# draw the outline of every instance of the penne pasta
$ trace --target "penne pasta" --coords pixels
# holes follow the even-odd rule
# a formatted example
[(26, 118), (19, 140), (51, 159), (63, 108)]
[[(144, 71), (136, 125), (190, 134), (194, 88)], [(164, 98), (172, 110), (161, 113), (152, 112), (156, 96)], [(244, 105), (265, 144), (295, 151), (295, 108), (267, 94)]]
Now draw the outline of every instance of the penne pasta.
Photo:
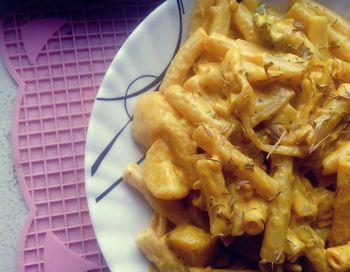
[(232, 183), (232, 184), (228, 186), (228, 189), (230, 197), (230, 204), (232, 211), (232, 224), (231, 235), (234, 237), (242, 235), (244, 233), (243, 226), (242, 222), (244, 214), (246, 204), (242, 197), (239, 193), (237, 189), (236, 183)]
[(219, 116), (213, 109), (209, 103), (202, 98), (199, 94), (195, 93), (186, 92), (181, 86), (175, 85), (170, 87), (163, 92), (166, 98), (173, 107), (183, 114), (186, 119), (196, 126), (201, 123), (205, 123), (210, 125), (221, 131), (226, 129), (225, 133), (229, 136), (235, 126), (230, 122)]
[(288, 228), (286, 240), (286, 243), (284, 248), (284, 252), (285, 256), (289, 262), (294, 263), (298, 260), (298, 258), (302, 255), (305, 248), (305, 244), (300, 240), (296, 234), (292, 229)]
[(210, 7), (209, 12), (209, 14), (211, 17), (208, 34), (214, 33), (217, 33), (225, 35), (229, 34), (228, 33), (230, 28), (231, 18), (230, 4), (230, 0), (217, 0), (215, 6)]
[(200, 28), (201, 28), (207, 31), (209, 26), (210, 21), (209, 20), (209, 11), (210, 7), (214, 4), (215, 0), (195, 0), (195, 5), (193, 9), (191, 18), (189, 24), (188, 31), (187, 31), (189, 37)]
[(130, 163), (122, 176), (125, 181), (140, 192), (154, 211), (149, 226), (136, 239), (137, 245), (158, 272), (184, 271), (188, 272), (283, 271), (295, 272), (306, 271), (330, 272), (350, 270), (350, 136), (349, 132), (350, 94), (350, 24), (334, 12), (312, 0), (288, 0), (288, 12), (283, 14), (258, 0), (196, 0), (189, 23), (188, 37), (174, 57), (166, 72), (158, 92), (147, 93), (141, 96), (136, 104), (133, 116), (132, 136), (145, 153), (144, 166)]
[(196, 60), (205, 48), (207, 41), (208, 37), (205, 31), (200, 27), (197, 31), (192, 34), (186, 42), (181, 48), (172, 61), (167, 71), (159, 88), (159, 91), (162, 92), (167, 88), (172, 85), (179, 84), (183, 84), (188, 73), (191, 68), (194, 64)]
[(272, 166), (275, 170), (272, 176), (279, 184), (279, 193), (273, 200), (270, 205), (263, 243), (260, 252), (262, 262), (275, 263), (280, 264), (284, 262), (284, 253), (287, 246), (287, 237), (289, 222), (291, 214), (291, 205), (293, 177), (293, 162), (291, 158), (285, 157), (278, 155), (272, 155)]
[(304, 253), (315, 269), (319, 272), (330, 272), (331, 270), (327, 262), (326, 258), (326, 254), (325, 243), (309, 225), (302, 225), (294, 229), (299, 238), (305, 245)]
[(250, 235), (256, 235), (263, 232), (265, 227), (265, 224), (267, 216), (267, 204), (262, 199), (258, 198), (254, 197), (256, 198), (253, 198), (247, 203), (246, 208), (243, 215), (242, 224), (244, 232)]
[(350, 240), (350, 209), (349, 211), (350, 203), (350, 179), (349, 181), (350, 173), (350, 156), (343, 156), (339, 158), (338, 166), (337, 185), (337, 192), (335, 197), (334, 210), (334, 218), (331, 230), (330, 239), (332, 245), (337, 246), (345, 243)]
[(253, 23), (253, 18), (252, 14), (247, 7), (241, 4), (239, 4), (238, 8), (233, 11), (232, 18), (234, 24), (247, 41), (255, 43), (258, 43), (258, 38), (255, 32), (254, 26)]
[(292, 189), (292, 209), (295, 214), (296, 217), (302, 219), (312, 219), (316, 218), (318, 210), (317, 206), (314, 202), (313, 204), (311, 197), (308, 192), (301, 180), (301, 179), (300, 175), (296, 174), (295, 173), (294, 180), (294, 181)]
[(223, 236), (228, 235), (231, 231), (231, 225), (232, 221), (231, 216), (231, 211), (229, 195), (227, 189), (225, 185), (225, 181), (221, 171), (221, 165), (219, 162), (208, 160), (199, 160), (196, 166), (196, 170), (199, 177), (199, 180), (196, 185), (195, 188), (200, 190), (207, 204), (207, 208), (210, 221), (210, 233), (214, 236)]
[(350, 26), (348, 22), (334, 12), (320, 4), (314, 1), (305, 1), (304, 4), (306, 8), (312, 11), (316, 14), (325, 18), (326, 18), (331, 27), (340, 32), (344, 35), (350, 38)]
[(337, 247), (332, 247), (327, 249), (326, 252), (326, 257), (329, 264), (332, 268), (336, 271), (344, 272), (349, 270), (350, 268), (350, 241), (345, 244)]
[(232, 145), (227, 140), (227, 139), (216, 130), (205, 125), (200, 125), (195, 131), (193, 135), (194, 139), (200, 147), (213, 156), (217, 156), (220, 161), (222, 162), (224, 167), (230, 168), (238, 171), (251, 180), (251, 184), (258, 194), (263, 198), (267, 200), (272, 199), (277, 194), (278, 186), (276, 181), (269, 176), (261, 169), (255, 165), (254, 161), (241, 153)]

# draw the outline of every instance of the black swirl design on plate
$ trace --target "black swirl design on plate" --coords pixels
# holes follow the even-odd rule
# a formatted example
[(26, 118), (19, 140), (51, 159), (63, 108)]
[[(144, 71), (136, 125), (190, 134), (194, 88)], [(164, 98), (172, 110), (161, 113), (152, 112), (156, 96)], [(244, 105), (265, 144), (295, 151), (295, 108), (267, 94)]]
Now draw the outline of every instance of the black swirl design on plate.
[[(158, 75), (150, 75), (152, 74), (141, 75), (135, 78), (127, 87), (123, 96), (113, 97), (112, 98), (98, 97), (96, 99), (97, 101), (106, 102), (119, 101), (123, 101), (124, 108), (125, 112), (128, 117), (128, 120), (123, 126), (115, 135), (109, 143), (103, 150), (97, 158), (91, 167), (91, 176), (94, 176), (98, 169), (101, 164), (109, 152), (120, 136), (124, 131), (131, 123), (133, 116), (131, 115), (127, 106), (127, 100), (131, 98), (135, 97), (153, 88), (158, 86), (162, 80), (169, 66), (171, 61), (175, 56), (179, 49), (180, 48), (183, 30), (183, 20), (182, 16), (185, 14), (184, 6), (182, 0), (176, 0), (178, 9), (179, 21), (179, 30), (177, 42), (174, 52), (168, 64), (164, 70)], [(129, 92), (132, 86), (139, 80), (145, 78), (154, 78), (151, 82), (142, 88), (130, 94)], [(122, 180), (121, 176), (119, 178), (96, 198), (96, 202), (100, 201), (118, 185)], [(143, 161), (144, 157), (139, 159), (138, 164)]]

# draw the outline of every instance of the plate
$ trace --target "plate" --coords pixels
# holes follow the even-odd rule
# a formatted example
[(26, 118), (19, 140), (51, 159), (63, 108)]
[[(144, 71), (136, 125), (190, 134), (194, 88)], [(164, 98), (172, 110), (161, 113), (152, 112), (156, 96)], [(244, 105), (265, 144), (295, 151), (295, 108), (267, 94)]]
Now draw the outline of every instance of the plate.
[(85, 178), (89, 210), (97, 239), (106, 261), (111, 271), (122, 271), (143, 272), (147, 271), (148, 265), (142, 254), (138, 251), (134, 241), (137, 233), (149, 223), (150, 210), (140, 194), (132, 189), (120, 179), (126, 165), (131, 161), (140, 162), (143, 156), (131, 138), (131, 124), (133, 108), (138, 96), (147, 91), (154, 91), (160, 82), (173, 56), (177, 51), (185, 36), (187, 21), (193, 6), (193, 1), (168, 0), (151, 13), (135, 30), (117, 53), (105, 75), (97, 95), (91, 115), (87, 135), (85, 159)]
[[(100, 88), (91, 114), (87, 137), (85, 160), (85, 179), (89, 209), (96, 236), (103, 254), (111, 271), (121, 271), (146, 272), (149, 265), (147, 261), (138, 250), (135, 243), (135, 235), (147, 225), (150, 217), (151, 211), (141, 195), (126, 184), (120, 178), (127, 164), (132, 161), (141, 163), (143, 156), (131, 137), (131, 124), (133, 108), (138, 96), (147, 91), (154, 91), (159, 84), (172, 58), (179, 48), (185, 36), (187, 23), (195, 0), (168, 0), (151, 13), (136, 29), (118, 52), (107, 71)], [(349, 2), (345, 0), (331, 1), (332, 9), (345, 16), (349, 9)], [(281, 6), (281, 1), (275, 0), (270, 0), (265, 2), (279, 9), (287, 8), (285, 0)], [(330, 1), (324, 0), (320, 3), (330, 6)]]

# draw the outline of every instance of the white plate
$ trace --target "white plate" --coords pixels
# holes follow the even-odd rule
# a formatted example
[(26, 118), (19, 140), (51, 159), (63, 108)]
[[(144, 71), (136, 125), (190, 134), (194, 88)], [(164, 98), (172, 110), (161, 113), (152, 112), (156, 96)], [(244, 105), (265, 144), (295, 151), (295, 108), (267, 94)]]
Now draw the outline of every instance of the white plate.
[[(148, 224), (150, 210), (140, 195), (119, 180), (123, 170), (130, 161), (139, 161), (143, 157), (132, 139), (130, 131), (130, 121), (134, 104), (139, 94), (145, 91), (150, 91), (155, 89), (171, 59), (178, 48), (185, 35), (187, 22), (193, 6), (194, 0), (168, 0), (144, 20), (128, 39), (113, 60), (102, 83), (91, 115), (87, 138), (85, 161), (85, 175), (88, 203), (94, 229), (100, 246), (109, 267), (111, 271), (124, 272), (147, 272), (148, 263), (137, 249), (134, 240), (137, 233)], [(345, 16), (349, 9), (349, 2), (345, 0), (330, 1), (322, 0), (322, 4), (331, 5), (333, 9)], [(281, 8), (281, 2), (277, 0), (267, 0), (267, 4), (275, 4), (275, 7)], [(104, 101), (100, 98), (119, 98), (111, 101)]]
[[(134, 241), (136, 234), (149, 222), (150, 210), (139, 194), (123, 183), (119, 183), (123, 170), (130, 161), (139, 161), (143, 156), (132, 140), (130, 130), (131, 126), (130, 122), (134, 104), (137, 99), (139, 91), (150, 91), (156, 88), (165, 70), (185, 35), (188, 16), (192, 9), (193, 1), (169, 0), (161, 5), (146, 18), (137, 28), (128, 39), (113, 60), (100, 87), (91, 115), (87, 137), (85, 160), (85, 175), (87, 196), (91, 218), (98, 241), (107, 263), (111, 271), (130, 272), (146, 272), (149, 265), (137, 249)], [(101, 101), (101, 98), (115, 98), (119, 99), (112, 101)]]

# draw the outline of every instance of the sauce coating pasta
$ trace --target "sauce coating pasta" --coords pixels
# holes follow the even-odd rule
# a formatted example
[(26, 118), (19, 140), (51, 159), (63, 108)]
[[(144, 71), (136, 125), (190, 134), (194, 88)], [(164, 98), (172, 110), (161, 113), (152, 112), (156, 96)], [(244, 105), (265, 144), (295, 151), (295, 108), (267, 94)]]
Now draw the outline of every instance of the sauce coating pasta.
[(197, 0), (190, 22), (188, 38), (172, 61), (157, 92), (143, 95), (135, 106), (132, 132), (135, 140), (145, 152), (145, 160), (142, 166), (132, 163), (125, 169), (124, 180), (141, 193), (154, 211), (150, 225), (136, 237), (136, 242), (140, 249), (154, 265), (153, 271), (168, 272), (303, 271), (350, 271), (350, 132), (348, 128), (350, 107), (350, 26), (346, 20), (317, 2), (306, 0), (290, 0), (288, 12), (281, 14), (257, 0)]

